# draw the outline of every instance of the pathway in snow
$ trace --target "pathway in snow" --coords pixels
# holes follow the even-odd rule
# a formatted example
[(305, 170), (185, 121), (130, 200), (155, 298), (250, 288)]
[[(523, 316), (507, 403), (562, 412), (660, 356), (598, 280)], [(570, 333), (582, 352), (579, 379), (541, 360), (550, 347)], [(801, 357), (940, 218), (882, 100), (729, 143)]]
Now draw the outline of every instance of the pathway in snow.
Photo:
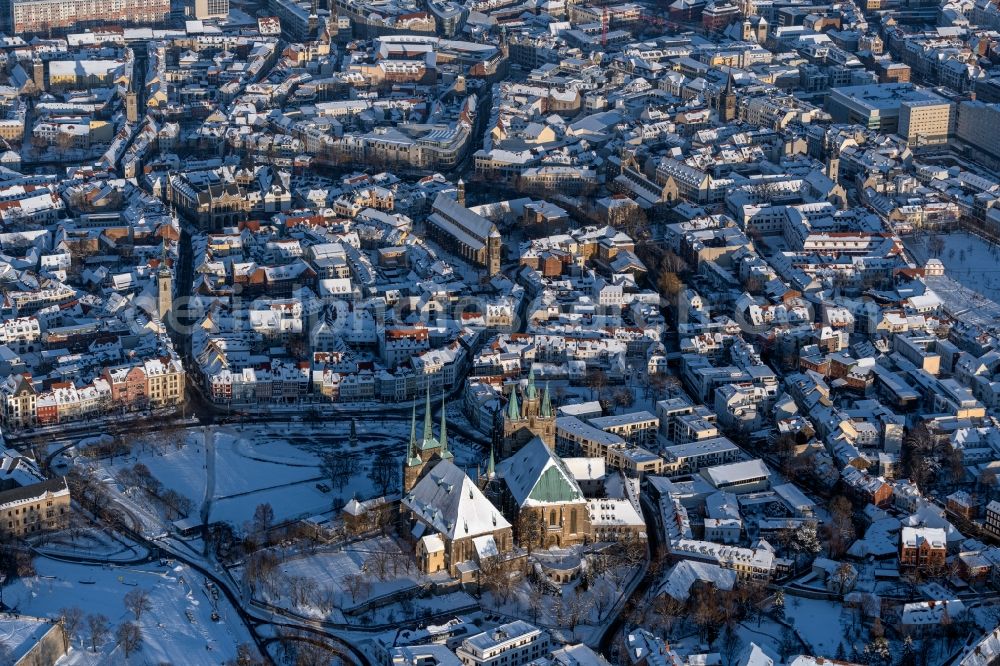
[[(205, 492), (201, 512), (201, 520), (204, 525), (208, 524), (215, 487), (215, 442), (214, 433), (210, 427), (204, 427), (204, 444), (206, 459), (205, 467), (206, 469), (206, 479)], [(208, 543), (206, 539), (205, 546), (207, 555)]]

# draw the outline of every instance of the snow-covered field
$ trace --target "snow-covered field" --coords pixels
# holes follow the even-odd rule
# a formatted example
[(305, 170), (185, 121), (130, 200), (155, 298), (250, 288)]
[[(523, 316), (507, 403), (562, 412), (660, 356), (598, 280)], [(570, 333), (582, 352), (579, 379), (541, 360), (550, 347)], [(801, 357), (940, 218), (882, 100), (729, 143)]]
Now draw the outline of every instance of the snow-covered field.
[[(192, 503), (190, 517), (198, 517), (207, 508), (209, 522), (225, 521), (240, 529), (251, 519), (257, 506), (266, 503), (272, 506), (276, 522), (332, 513), (353, 497), (363, 500), (379, 495), (381, 491), (368, 479), (372, 462), (383, 452), (398, 458), (404, 454), (410, 425), (407, 420), (373, 418), (357, 422), (357, 439), (350, 441), (350, 420), (325, 423), (267, 424), (186, 429), (174, 435), (166, 442), (137, 437), (130, 455), (98, 463), (105, 478), (118, 478), (122, 471), (141, 462), (164, 488), (177, 492)], [(481, 462), (482, 450), (458, 433), (449, 432), (449, 443), (459, 463), (472, 469)], [(324, 461), (339, 457), (351, 461), (349, 475), (339, 484), (333, 483), (324, 469)], [(144, 502), (141, 492), (131, 498), (136, 513), (145, 514), (155, 510)], [(155, 522), (155, 516), (142, 516), (144, 523)]]
[[(110, 623), (110, 634), (98, 647), (97, 655), (89, 650), (90, 636), (84, 621), (72, 643), (73, 651), (67, 662), (74, 664), (123, 663), (121, 648), (115, 645), (114, 634), (120, 623), (135, 618), (124, 606), (123, 597), (137, 586), (149, 592), (150, 609), (141, 615), (139, 623), (143, 639), (139, 654), (130, 657), (129, 664), (155, 664), (216, 665), (234, 657), (239, 644), (253, 642), (224, 596), (214, 603), (198, 574), (183, 566), (105, 567), (58, 562), (38, 557), (35, 562), (38, 573), (36, 577), (13, 581), (4, 587), (4, 602), (18, 612), (37, 617), (58, 617), (63, 607), (78, 607), (87, 615), (104, 614)], [(219, 614), (219, 622), (211, 620), (213, 606)]]
[[(341, 611), (354, 608), (370, 600), (401, 591), (415, 589), (436, 579), (417, 572), (412, 556), (405, 555), (394, 540), (388, 537), (377, 537), (354, 543), (344, 548), (284, 554), (278, 549), (274, 551), (281, 559), (276, 575), (276, 584), (269, 590), (257, 588), (256, 595), (268, 602), (312, 617), (328, 617), (337, 621), (345, 621)], [(294, 600), (293, 581), (307, 581), (307, 593)], [(360, 582), (354, 588), (350, 582), (352, 578)], [(445, 580), (447, 576), (439, 575), (436, 580)]]
[[(979, 236), (963, 231), (957, 231), (944, 234), (916, 234), (907, 236), (904, 240), (904, 244), (918, 262), (922, 265), (930, 258), (935, 256), (944, 264), (947, 275), (963, 285), (978, 292), (992, 300), (1000, 302), (1000, 248)], [(937, 243), (935, 239), (940, 239), (941, 247), (939, 253), (933, 251)]]
[(786, 618), (793, 623), (797, 633), (812, 649), (812, 654), (830, 657), (835, 655), (844, 635), (842, 623), (850, 619), (845, 617), (842, 604), (830, 601), (786, 596)]
[[(287, 576), (303, 576), (309, 578), (318, 587), (331, 587), (343, 590), (343, 581), (347, 576), (359, 574), (368, 559), (378, 552), (386, 553), (390, 559), (396, 560), (404, 556), (394, 540), (387, 537), (383, 537), (357, 543), (345, 549), (334, 552), (310, 554), (286, 560), (280, 566), (280, 570)], [(396, 576), (391, 576), (384, 582), (372, 580), (372, 594), (367, 596), (378, 596), (414, 586), (418, 583), (419, 575), (415, 569), (409, 568)]]

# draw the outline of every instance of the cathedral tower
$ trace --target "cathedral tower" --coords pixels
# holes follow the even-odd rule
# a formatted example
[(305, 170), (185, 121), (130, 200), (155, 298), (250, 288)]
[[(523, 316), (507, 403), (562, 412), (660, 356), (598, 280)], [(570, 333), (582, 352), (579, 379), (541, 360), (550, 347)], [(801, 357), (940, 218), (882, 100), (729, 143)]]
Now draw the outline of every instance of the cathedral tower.
[(403, 493), (406, 494), (438, 461), (453, 459), (453, 454), (448, 450), (446, 404), (446, 398), (442, 394), (442, 407), (440, 425), (440, 437), (435, 437), (432, 428), (432, 420), (430, 390), (428, 386), (426, 397), (423, 432), (421, 437), (418, 441), (416, 423), (416, 407), (413, 408), (410, 437), (407, 447), (407, 451), (403, 464)]
[(532, 370), (529, 375), (526, 387), (520, 391), (520, 402), (518, 398), (519, 386), (512, 389), (508, 404), (502, 413), (502, 420), (499, 425), (501, 458), (507, 458), (536, 436), (540, 438), (551, 450), (555, 450), (555, 415), (552, 408), (549, 389), (547, 385), (543, 393), (539, 395)]

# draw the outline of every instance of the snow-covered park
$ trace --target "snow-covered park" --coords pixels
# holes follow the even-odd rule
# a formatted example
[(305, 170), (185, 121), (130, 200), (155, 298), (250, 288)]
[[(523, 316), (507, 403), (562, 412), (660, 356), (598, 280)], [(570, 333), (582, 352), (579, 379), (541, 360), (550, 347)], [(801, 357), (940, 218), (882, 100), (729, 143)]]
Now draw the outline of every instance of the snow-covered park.
[[(82, 613), (77, 626), (70, 626), (71, 653), (66, 660), (67, 665), (91, 665), (123, 662), (122, 647), (116, 643), (115, 633), (122, 623), (129, 621), (139, 625), (142, 642), (128, 663), (160, 664), (216, 665), (235, 657), (240, 644), (252, 644), (252, 639), (223, 594), (214, 600), (201, 575), (182, 565), (93, 566), (36, 558), (37, 575), (10, 582), (4, 588), (3, 601), (18, 613), (41, 617), (60, 617), (66, 609), (79, 609)], [(147, 605), (137, 619), (134, 612), (126, 608), (125, 596), (133, 590), (143, 590), (148, 596)], [(106, 632), (92, 632), (90, 619), (102, 616), (107, 626)]]
[(943, 263), (947, 276), (994, 301), (1000, 302), (1000, 247), (979, 236), (963, 231), (954, 231), (944, 234), (930, 234), (924, 233), (909, 235), (904, 240), (904, 244), (916, 261), (923, 265), (929, 258), (937, 258)]
[[(163, 493), (170, 492), (188, 519), (229, 523), (239, 532), (252, 520), (257, 505), (270, 504), (275, 524), (316, 516), (330, 516), (352, 498), (368, 499), (382, 494), (382, 489), (369, 478), (372, 465), (380, 455), (401, 460), (411, 430), (408, 418), (359, 420), (354, 423), (355, 437), (350, 437), (351, 420), (317, 423), (280, 423), (186, 428), (168, 434), (137, 435), (130, 441), (128, 454), (90, 461), (77, 450), (76, 464), (91, 468), (116, 489), (151, 535), (162, 533), (179, 515), (150, 500), (145, 490), (130, 486), (130, 473), (138, 466), (147, 470)], [(449, 433), (450, 445), (459, 464), (473, 470), (480, 463), (483, 451), (459, 433)], [(329, 463), (336, 460), (341, 462), (346, 473), (332, 480)]]

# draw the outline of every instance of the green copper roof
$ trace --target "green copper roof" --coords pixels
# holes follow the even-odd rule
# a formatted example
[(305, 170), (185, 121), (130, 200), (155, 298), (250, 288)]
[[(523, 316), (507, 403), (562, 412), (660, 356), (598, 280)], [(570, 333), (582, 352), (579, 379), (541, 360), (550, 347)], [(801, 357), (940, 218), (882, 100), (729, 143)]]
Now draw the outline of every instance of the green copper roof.
[(491, 445), (490, 453), (487, 465), (487, 478), (491, 479), (495, 477), (495, 459), (494, 450)]
[(441, 449), (440, 454), (441, 458), (446, 459), (454, 457), (448, 450), (447, 432), (446, 411), (446, 397), (444, 392), (442, 398), (441, 421), (439, 439)]
[(407, 466), (415, 466), (420, 465), (422, 461), (416, 453), (417, 442), (416, 441), (416, 409), (414, 404), (413, 408), (411, 422), (411, 432), (407, 450)]
[(578, 501), (582, 498), (577, 489), (572, 486), (558, 467), (553, 465), (547, 468), (539, 478), (529, 495), (529, 499), (545, 503)]
[(540, 409), (540, 415), (543, 417), (552, 417), (552, 410), (549, 386), (548, 382), (546, 382), (542, 402)]
[(526, 395), (527, 399), (535, 399), (537, 396), (537, 390), (535, 384), (534, 374), (533, 369), (529, 372), (528, 382), (526, 391)]
[(432, 418), (430, 392), (430, 388), (428, 384), (426, 395), (425, 408), (425, 414), (422, 440), (420, 444), (420, 449), (425, 450), (439, 448), (439, 443), (433, 434), (432, 425)]
[(517, 393), (516, 388), (511, 392), (508, 408), (508, 418), (511, 420), (520, 420), (520, 412), (517, 400)]

